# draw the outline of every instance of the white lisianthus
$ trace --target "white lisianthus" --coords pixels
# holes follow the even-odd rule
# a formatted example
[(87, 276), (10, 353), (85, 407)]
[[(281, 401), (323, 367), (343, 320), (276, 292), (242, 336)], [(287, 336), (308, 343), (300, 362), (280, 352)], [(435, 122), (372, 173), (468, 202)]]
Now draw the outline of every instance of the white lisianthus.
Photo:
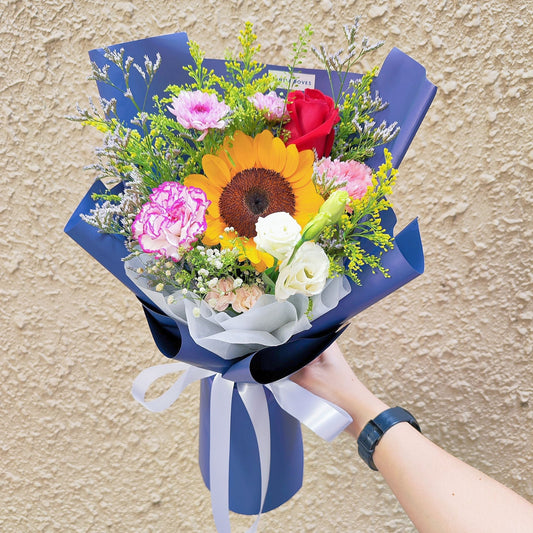
[(254, 240), (258, 249), (268, 253), (282, 262), (289, 257), (300, 238), (301, 227), (298, 223), (292, 216), (285, 212), (276, 212), (264, 217), (260, 217), (256, 223), (256, 236)]
[(307, 296), (312, 296), (320, 293), (323, 289), (325, 285), (329, 271), (329, 261), (328, 257), (324, 251), (318, 244), (311, 242), (304, 242), (297, 251), (289, 264), (286, 262), (281, 264), (278, 277), (275, 288), (275, 297), (279, 300), (285, 300), (290, 296), (298, 293)]

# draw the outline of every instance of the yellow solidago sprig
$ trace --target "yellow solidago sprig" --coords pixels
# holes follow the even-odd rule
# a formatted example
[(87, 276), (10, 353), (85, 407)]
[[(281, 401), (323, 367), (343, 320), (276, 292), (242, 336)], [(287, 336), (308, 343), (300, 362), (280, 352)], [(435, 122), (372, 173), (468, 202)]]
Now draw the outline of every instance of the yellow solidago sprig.
[(355, 283), (360, 284), (359, 274), (366, 264), (374, 271), (380, 271), (383, 275), (388, 276), (388, 271), (381, 265), (381, 257), (383, 253), (393, 248), (393, 237), (382, 227), (381, 213), (392, 207), (391, 202), (386, 197), (392, 193), (392, 189), (396, 179), (397, 171), (392, 165), (392, 156), (389, 151), (385, 149), (385, 162), (372, 176), (372, 185), (362, 198), (356, 200), (350, 199), (348, 206), (348, 212), (342, 215), (338, 223), (334, 225), (329, 225), (324, 228), (318, 242), (324, 249), (330, 259), (330, 277), (341, 275), (348, 275)]
[[(186, 66), (185, 69), (193, 81), (183, 86), (171, 85), (166, 89), (170, 96), (163, 98), (155, 97), (155, 104), (158, 112), (149, 118), (153, 127), (173, 152), (180, 165), (178, 176), (180, 180), (191, 174), (202, 173), (202, 158), (208, 154), (217, 154), (223, 147), (224, 138), (232, 138), (238, 131), (254, 137), (265, 130), (273, 131), (285, 117), (283, 112), (278, 117), (265, 111), (265, 98), (272, 105), (279, 105), (275, 91), (277, 80), (268, 74), (261, 74), (266, 66), (254, 59), (260, 48), (251, 23), (246, 23), (245, 28), (240, 32), (239, 39), (241, 50), (235, 57), (228, 57), (225, 62), (226, 72), (225, 76), (217, 75), (203, 66), (205, 54), (195, 42), (188, 43), (194, 65)], [(168, 110), (174, 117), (168, 116)]]
[(236, 56), (228, 54), (225, 63), (227, 76), (214, 76), (214, 80), (224, 95), (224, 100), (232, 108), (232, 119), (225, 131), (227, 135), (232, 135), (237, 131), (241, 131), (253, 137), (265, 129), (269, 129), (273, 127), (253, 102), (253, 98), (258, 94), (266, 94), (276, 89), (278, 81), (274, 76), (264, 73), (265, 65), (255, 59), (261, 47), (257, 42), (257, 36), (253, 31), (253, 26), (250, 22), (246, 22), (238, 37), (241, 49)]

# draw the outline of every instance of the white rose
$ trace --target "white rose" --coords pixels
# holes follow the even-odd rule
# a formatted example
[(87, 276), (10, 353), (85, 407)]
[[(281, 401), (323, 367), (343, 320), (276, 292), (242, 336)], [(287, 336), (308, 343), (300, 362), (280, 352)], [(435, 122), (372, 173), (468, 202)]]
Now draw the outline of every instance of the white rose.
[(285, 300), (290, 296), (297, 293), (309, 296), (319, 294), (323, 289), (325, 285), (329, 271), (329, 260), (325, 252), (318, 244), (309, 241), (304, 243), (297, 251), (290, 264), (282, 263), (280, 267), (279, 274), (275, 288), (275, 295), (277, 300)]
[(256, 237), (254, 238), (257, 248), (262, 251), (266, 252), (281, 261), (287, 259), (296, 244), (300, 239), (301, 226), (298, 223), (292, 216), (285, 212), (277, 212), (264, 217), (260, 217), (256, 223)]

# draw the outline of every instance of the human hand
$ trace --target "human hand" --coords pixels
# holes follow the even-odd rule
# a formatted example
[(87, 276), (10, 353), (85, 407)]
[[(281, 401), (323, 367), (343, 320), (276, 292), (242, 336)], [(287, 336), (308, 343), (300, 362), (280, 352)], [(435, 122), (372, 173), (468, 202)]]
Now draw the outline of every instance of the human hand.
[(368, 421), (387, 408), (385, 404), (371, 393), (360, 381), (349, 366), (336, 342), (329, 346), (319, 357), (290, 377), (291, 380), (315, 394), (339, 406), (349, 413), (354, 421), (346, 430), (356, 438), (361, 430)]

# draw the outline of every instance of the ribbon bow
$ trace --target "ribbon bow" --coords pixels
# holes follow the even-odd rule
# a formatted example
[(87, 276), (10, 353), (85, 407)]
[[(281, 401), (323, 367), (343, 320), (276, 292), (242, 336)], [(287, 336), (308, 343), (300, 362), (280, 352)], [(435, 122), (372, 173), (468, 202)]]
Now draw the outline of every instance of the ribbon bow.
[[(180, 362), (150, 367), (141, 372), (132, 385), (132, 396), (151, 412), (163, 412), (178, 399), (181, 393), (189, 384), (202, 379), (214, 376), (211, 392), (210, 413), (210, 451), (209, 462), (211, 499), (213, 516), (218, 533), (231, 533), (229, 517), (229, 471), (231, 412), (233, 392), (235, 385), (253, 425), (259, 452), (261, 480), (261, 500), (259, 514), (247, 533), (256, 533), (263, 507), (269, 482), (271, 452), (270, 447), (270, 422), (265, 388), (269, 389), (280, 407), (327, 441), (331, 441), (352, 422), (351, 417), (339, 407), (313, 394), (286, 378), (276, 382), (264, 385), (253, 382), (235, 382), (225, 378), (219, 373)], [(149, 388), (157, 379), (171, 373), (184, 372), (168, 390), (155, 399), (146, 401), (145, 397)]]

